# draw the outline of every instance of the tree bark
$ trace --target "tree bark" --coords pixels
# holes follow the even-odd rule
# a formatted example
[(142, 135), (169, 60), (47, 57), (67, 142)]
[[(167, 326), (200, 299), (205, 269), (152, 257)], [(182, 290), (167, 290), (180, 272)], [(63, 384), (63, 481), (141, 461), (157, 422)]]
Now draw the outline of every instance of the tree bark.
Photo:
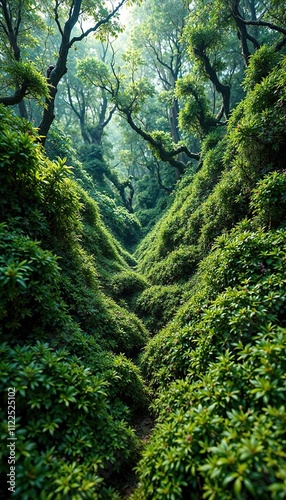
[(209, 78), (213, 84), (216, 90), (221, 94), (223, 102), (223, 112), (227, 120), (229, 118), (230, 110), (230, 86), (222, 84), (219, 80), (216, 72), (213, 68), (208, 57), (203, 49), (199, 48), (195, 48), (195, 53), (199, 58), (203, 62), (205, 70)]
[(238, 32), (238, 37), (241, 43), (241, 45), (242, 53), (245, 65), (247, 67), (249, 63), (249, 59), (251, 55), (248, 45), (248, 34), (247, 29), (245, 23), (244, 23), (239, 11), (239, 6), (240, 0), (232, 0), (230, 3), (230, 8), (231, 14), (236, 24)]
[(28, 87), (27, 83), (23, 83), (21, 87), (15, 91), (14, 95), (12, 96), (4, 97), (0, 97), (0, 104), (2, 104), (5, 106), (12, 106), (18, 104), (22, 101), (26, 94)]
[(58, 18), (58, 3), (55, 8), (55, 19), (58, 25), (62, 37), (57, 62), (49, 75), (48, 82), (51, 86), (50, 95), (46, 101), (46, 105), (41, 122), (39, 126), (39, 136), (40, 134), (42, 144), (45, 144), (46, 136), (55, 117), (54, 110), (58, 84), (67, 71), (67, 63), (68, 53), (70, 49), (75, 42), (79, 42), (88, 36), (90, 33), (95, 32), (103, 25), (107, 24), (113, 16), (117, 13), (120, 8), (127, 0), (121, 0), (115, 8), (104, 18), (95, 23), (93, 26), (85, 31), (83, 31), (81, 35), (71, 38), (73, 29), (79, 18), (82, 4), (82, 0), (74, 0), (70, 9), (69, 17), (62, 30)]
[[(62, 34), (62, 38), (58, 58), (56, 64), (47, 77), (50, 88), (50, 95), (46, 100), (46, 104), (41, 122), (39, 126), (39, 135), (40, 135), (42, 144), (45, 144), (46, 136), (55, 117), (54, 113), (55, 99), (57, 92), (57, 88), (60, 81), (67, 71), (67, 61), (70, 45), (71, 33), (79, 17), (82, 0), (75, 0), (68, 20), (65, 24)], [(57, 9), (55, 13), (57, 17)]]
[[(15, 61), (20, 62), (21, 58), (21, 52), (20, 48), (18, 44), (18, 35), (20, 26), (22, 22), (22, 7), (21, 3), (18, 10), (17, 17), (13, 28), (12, 16), (11, 11), (7, 4), (7, 0), (1, 0), (1, 5), (4, 19), (6, 24), (1, 21), (1, 26), (7, 38), (15, 59)], [(27, 119), (28, 115), (25, 103), (23, 101), (28, 87), (25, 81), (21, 86), (17, 85), (14, 95), (6, 98), (1, 98), (0, 101), (3, 104), (7, 106), (18, 104), (19, 106), (20, 116)]]
[(160, 142), (155, 140), (152, 135), (148, 133), (136, 125), (131, 115), (131, 113), (126, 110), (119, 110), (124, 114), (127, 121), (131, 128), (146, 141), (153, 147), (158, 154), (161, 160), (168, 163), (178, 171), (179, 175), (181, 175), (185, 172), (186, 164), (174, 157), (184, 153), (190, 158), (199, 161), (200, 155), (189, 151), (186, 146), (180, 146), (174, 150), (167, 151)]

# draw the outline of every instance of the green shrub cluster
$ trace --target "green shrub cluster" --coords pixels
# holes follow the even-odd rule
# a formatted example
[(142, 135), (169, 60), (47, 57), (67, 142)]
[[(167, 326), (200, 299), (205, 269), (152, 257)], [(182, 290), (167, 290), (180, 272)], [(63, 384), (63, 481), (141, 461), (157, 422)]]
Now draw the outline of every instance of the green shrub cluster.
[[(229, 132), (228, 145), (225, 156), (225, 161), (236, 165), (240, 171), (246, 186), (253, 188), (256, 182), (263, 176), (273, 170), (283, 169), (285, 165), (284, 159), (285, 155), (285, 77), (286, 59), (283, 55), (279, 62), (274, 69), (250, 90), (245, 97), (232, 113), (229, 123)], [(258, 52), (255, 57), (260, 57)], [(248, 77), (247, 72), (246, 81)]]
[(128, 248), (132, 248), (133, 245), (138, 242), (141, 232), (141, 226), (137, 216), (131, 213), (112, 198), (105, 193), (101, 193), (100, 191), (93, 192), (93, 197), (98, 204), (100, 213), (104, 222), (113, 235)]
[(286, 233), (284, 228), (268, 231), (254, 230), (250, 221), (243, 221), (228, 234), (219, 237), (209, 255), (200, 264), (193, 282), (193, 292), (169, 325), (149, 341), (141, 361), (143, 372), (155, 394), (153, 409), (157, 415), (157, 424), (138, 466), (140, 486), (132, 498), (145, 500), (154, 499), (210, 498), (215, 499), (284, 498), (286, 485), (285, 424), (285, 404), (286, 280)]
[(51, 343), (53, 348), (57, 349), (62, 346), (72, 355), (77, 356), (78, 363), (88, 367), (94, 374), (99, 375), (109, 382), (108, 391), (108, 396), (113, 408), (117, 408), (125, 419), (133, 421), (139, 414), (147, 412), (147, 407), (149, 400), (149, 393), (144, 383), (139, 369), (132, 361), (121, 354), (117, 355), (101, 347), (101, 346), (95, 337), (88, 334), (78, 329), (71, 334), (64, 332), (58, 340)]
[(148, 330), (153, 334), (163, 328), (174, 316), (179, 308), (183, 304), (184, 288), (179, 283), (165, 286), (155, 285), (149, 287), (141, 293), (136, 302), (136, 313), (143, 318)]
[[(193, 178), (188, 187), (184, 182), (179, 186), (171, 209), (140, 246), (143, 252), (140, 267), (154, 286), (154, 293), (143, 292), (138, 301), (138, 310), (149, 324), (158, 323), (169, 324), (150, 340), (141, 359), (142, 369), (155, 397), (152, 407), (157, 417), (157, 423), (138, 466), (139, 486), (131, 498), (138, 500), (201, 498), (225, 500), (258, 498), (278, 500), (284, 498), (286, 489), (285, 414), (286, 269), (285, 194), (285, 57), (273, 69), (272, 55), (261, 50), (246, 76), (247, 95), (231, 115), (227, 133), (218, 146), (206, 152), (202, 168)], [(219, 150), (216, 178), (205, 197), (199, 188), (201, 180), (212, 164), (207, 155), (214, 159)], [(168, 294), (167, 290), (177, 286), (181, 292)], [(264, 58), (270, 57), (268, 66), (262, 71)], [(188, 250), (185, 255), (179, 251), (182, 247)], [(172, 271), (168, 266), (175, 257)], [(188, 260), (194, 265), (186, 270)]]
[(285, 352), (286, 330), (269, 325), (266, 329), (261, 327), (248, 344), (233, 339), (230, 350), (226, 349), (209, 365), (206, 373), (199, 374), (194, 378), (192, 372), (184, 379), (173, 383), (155, 402), (155, 410), (160, 414), (157, 426), (152, 436), (151, 441), (144, 451), (139, 467), (140, 486), (133, 498), (145, 500), (170, 500), (186, 498), (199, 499), (203, 498), (229, 500), (234, 498), (241, 499), (257, 498), (266, 499), (285, 499), (286, 479), (285, 429), (285, 375), (286, 363)]
[(65, 305), (60, 295), (60, 272), (57, 258), (50, 252), (41, 248), (39, 243), (30, 239), (19, 230), (9, 231), (7, 225), (3, 223), (0, 226), (0, 310), (1, 332), (9, 342), (22, 341), (36, 337), (40, 338), (49, 335), (52, 330), (55, 336), (68, 322)]
[[(247, 71), (245, 84), (249, 89), (245, 98), (232, 113), (225, 136), (217, 130), (208, 135), (202, 146), (202, 167), (197, 173), (178, 184), (172, 206), (155, 227), (138, 246), (136, 253), (139, 263), (139, 271), (146, 275), (152, 284), (164, 287), (171, 284), (189, 282), (196, 271), (198, 263), (208, 254), (218, 236), (232, 229), (240, 221), (255, 214), (256, 224), (268, 227), (276, 227), (280, 225), (285, 213), (284, 209), (285, 127), (285, 56), (280, 57), (278, 62), (275, 52), (262, 49), (256, 53), (255, 59)], [(151, 313), (160, 309), (160, 304), (154, 304), (155, 296), (150, 306), (145, 305), (143, 310), (138, 307), (138, 314), (142, 314), (150, 325), (156, 321), (157, 313)], [(261, 77), (253, 77), (254, 66), (263, 67), (265, 56), (269, 57), (269, 65)], [(164, 306), (161, 302), (162, 315), (161, 324), (165, 322), (163, 311), (171, 305)], [(164, 294), (162, 290), (157, 296), (161, 301)], [(273, 175), (264, 180), (268, 173)], [(166, 289), (165, 295), (170, 299)], [(177, 306), (174, 300), (173, 309)]]
[(286, 170), (274, 171), (268, 175), (258, 183), (252, 197), (251, 205), (256, 223), (261, 226), (268, 228), (268, 229), (278, 227), (285, 224), (286, 214)]
[[(95, 336), (107, 348), (117, 352), (134, 353), (140, 350), (147, 338), (147, 333), (140, 321), (124, 308), (119, 306), (111, 299), (113, 275), (128, 271), (129, 267), (125, 259), (127, 255), (103, 225), (95, 201), (72, 179), (72, 169), (66, 166), (63, 160), (53, 162), (47, 159), (37, 141), (34, 132), (28, 124), (15, 117), (1, 107), (0, 143), (1, 161), (0, 177), (1, 183), (1, 195), (0, 199), (1, 217), (0, 222), (6, 222), (6, 232), (14, 231), (10, 237), (1, 233), (3, 253), (1, 270), (4, 276), (11, 275), (10, 281), (3, 289), (3, 294), (10, 286), (11, 295), (13, 278), (17, 283), (17, 289), (14, 294), (14, 298), (10, 297), (7, 312), (3, 303), (3, 317), (8, 316), (5, 333), (9, 323), (12, 334), (17, 336), (17, 329), (24, 336), (28, 333), (43, 335), (47, 332), (47, 324), (57, 336), (57, 324), (68, 322), (62, 312), (68, 307), (69, 313), (83, 330)], [(54, 267), (57, 259), (46, 250), (51, 249), (58, 257), (59, 268)], [(33, 242), (34, 238), (41, 240), (41, 244)], [(16, 234), (21, 228), (22, 239)], [(121, 284), (124, 290), (124, 273)], [(121, 299), (118, 293), (116, 298)]]
[(149, 342), (142, 359), (144, 373), (153, 387), (163, 386), (169, 381), (186, 376), (190, 368), (190, 363), (195, 363), (202, 369), (222, 350), (228, 348), (235, 338), (250, 342), (252, 336), (258, 332), (260, 327), (270, 322), (284, 326), (286, 313), (285, 271), (286, 234), (284, 230), (269, 232), (258, 231), (254, 232), (243, 230), (246, 224), (242, 223), (228, 236), (221, 236), (217, 241), (214, 249), (207, 258), (202, 261), (196, 279), (197, 285), (193, 283), (192, 295), (179, 310), (172, 323)]
[[(131, 428), (140, 413), (147, 411), (148, 395), (138, 368), (124, 355), (137, 356), (149, 336), (142, 323), (128, 308), (127, 294), (131, 300), (133, 294), (146, 286), (144, 280), (129, 268), (135, 261), (120, 245), (103, 225), (96, 203), (74, 179), (73, 172), (62, 160), (52, 161), (47, 159), (31, 126), (0, 107), (0, 314), (0, 327), (1, 341), (9, 341), (10, 346), (1, 344), (1, 432), (4, 437), (1, 447), (1, 473), (5, 485), (7, 477), (7, 387), (15, 387), (17, 411), (16, 432), (17, 490), (15, 498), (93, 498), (118, 500), (119, 496), (114, 485), (120, 482), (122, 471), (132, 466), (137, 455), (138, 443)], [(117, 290), (112, 289), (117, 279)]]
[[(132, 457), (136, 451), (136, 439), (134, 433), (110, 405), (107, 394), (109, 384), (100, 376), (95, 375), (87, 368), (79, 364), (78, 359), (65, 351), (52, 351), (47, 344), (38, 343), (34, 346), (10, 348), (7, 344), (1, 344), (1, 433), (7, 436), (7, 387), (15, 388), (16, 412), (16, 476), (16, 493), (13, 497), (22, 499), (99, 498), (119, 498), (112, 489), (106, 490), (106, 479), (119, 472), (124, 463)], [(6, 476), (9, 467), (7, 457), (9, 451), (5, 442), (1, 449), (2, 484), (6, 483)]]
[(156, 266), (166, 258), (170, 252), (175, 251), (180, 244), (191, 245), (196, 242), (198, 227), (201, 223), (197, 216), (197, 211), (201, 210), (201, 206), (215, 186), (223, 168), (222, 159), (223, 153), (225, 149), (224, 140), (218, 140), (217, 146), (209, 150), (207, 146), (213, 143), (209, 140), (203, 151), (203, 156), (205, 160), (201, 169), (196, 175), (188, 177), (189, 183), (183, 178), (175, 190), (175, 198), (169, 210), (140, 244), (137, 249), (135, 255), (139, 261), (139, 269), (150, 277), (151, 280), (156, 279)]

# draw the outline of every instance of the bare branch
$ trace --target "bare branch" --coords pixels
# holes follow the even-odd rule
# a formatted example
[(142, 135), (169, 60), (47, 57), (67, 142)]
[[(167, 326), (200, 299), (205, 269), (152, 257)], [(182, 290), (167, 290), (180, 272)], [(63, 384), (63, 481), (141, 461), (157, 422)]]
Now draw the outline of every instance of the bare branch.
[(257, 21), (251, 20), (248, 21), (244, 19), (239, 16), (239, 20), (245, 24), (245, 25), (260, 26), (267, 27), (273, 30), (283, 34), (286, 35), (286, 29), (282, 28), (282, 27), (269, 22), (258, 20)]
[(184, 163), (174, 157), (181, 153), (185, 153), (189, 158), (197, 160), (201, 159), (199, 154), (190, 152), (186, 146), (180, 146), (174, 150), (168, 152), (164, 147), (161, 142), (155, 140), (153, 136), (137, 126), (132, 117), (131, 113), (127, 110), (121, 109), (118, 110), (122, 112), (131, 128), (147, 142), (153, 147), (158, 154), (161, 160), (168, 163), (178, 171), (181, 176), (185, 169), (185, 163)]

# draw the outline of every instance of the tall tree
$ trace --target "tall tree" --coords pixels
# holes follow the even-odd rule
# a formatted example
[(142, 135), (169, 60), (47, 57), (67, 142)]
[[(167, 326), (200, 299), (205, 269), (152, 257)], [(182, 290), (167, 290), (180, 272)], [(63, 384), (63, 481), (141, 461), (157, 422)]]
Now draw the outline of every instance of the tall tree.
[(0, 67), (2, 71), (2, 76), (0, 88), (0, 103), (8, 106), (19, 105), (21, 117), (28, 118), (26, 107), (23, 99), (26, 97), (32, 97), (38, 99), (48, 96), (48, 87), (45, 80), (33, 62), (29, 60), (23, 62), (23, 53), (26, 54), (28, 49), (35, 46), (35, 40), (31, 34), (32, 28), (44, 29), (43, 21), (37, 10), (35, 1), (31, 0), (0, 0), (0, 46), (1, 50)]
[[(113, 2), (109, 2), (109, 7), (104, 3), (93, 0), (74, 0), (64, 2), (64, 14), (62, 14), (62, 2), (55, 0), (54, 5), (54, 17), (60, 36), (60, 41), (57, 60), (54, 65), (49, 67), (47, 73), (47, 78), (51, 88), (49, 97), (46, 101), (46, 105), (41, 122), (39, 126), (39, 132), (44, 141), (54, 118), (55, 97), (58, 90), (58, 85), (62, 78), (67, 73), (67, 64), (68, 54), (72, 46), (86, 38), (89, 34), (93, 33), (98, 35), (110, 30), (114, 32), (118, 27), (117, 21), (120, 9), (128, 0), (118, 0), (118, 3), (114, 6)], [(77, 35), (73, 32), (77, 24), (81, 29), (81, 33)], [(84, 27), (84, 20), (90, 19), (91, 26), (87, 28)]]
[(276, 47), (276, 51), (280, 51), (286, 43), (285, 2), (280, 0), (276, 1), (263, 2), (260, 0), (228, 0), (228, 6), (232, 17), (236, 25), (238, 37), (240, 42), (245, 65), (248, 66), (250, 55), (260, 47), (261, 43), (265, 42), (265, 35), (267, 31)]
[(178, 100), (174, 94), (174, 89), (178, 78), (182, 76), (188, 64), (187, 61), (186, 44), (182, 37), (186, 17), (188, 14), (188, 9), (183, 0), (165, 0), (163, 10), (161, 4), (150, 0), (146, 0), (140, 9), (140, 17), (141, 21), (138, 27), (135, 28), (132, 34), (133, 44), (140, 49), (145, 62), (150, 68), (150, 73), (156, 81), (169, 96), (168, 101), (169, 104), (168, 115), (170, 130), (174, 143), (178, 143), (181, 139), (178, 123), (179, 104)]
[[(43, 114), (39, 126), (39, 132), (42, 142), (45, 143), (45, 139), (55, 116), (55, 98), (58, 91), (58, 85), (67, 71), (67, 62), (70, 49), (77, 43), (82, 41), (91, 34), (104, 37), (107, 32), (116, 33), (119, 28), (118, 16), (121, 8), (128, 3), (132, 3), (136, 0), (119, 0), (115, 3), (111, 0), (53, 0), (53, 2), (42, 2), (39, 6), (35, 0), (1, 0), (0, 7), (1, 38), (4, 45), (8, 41), (10, 60), (7, 65), (7, 72), (13, 75), (16, 82), (14, 95), (9, 97), (3, 96), (0, 101), (6, 105), (12, 105), (20, 103), (26, 95), (40, 94), (45, 97), (45, 104)], [(29, 62), (20, 62), (23, 41), (19, 35), (27, 33), (28, 24), (26, 20), (37, 11), (37, 16), (43, 18), (52, 16), (58, 33), (58, 42), (56, 50), (56, 60), (47, 67), (46, 78), (49, 88), (49, 95), (44, 80), (36, 70), (35, 65)]]
[(140, 68), (142, 61), (139, 56), (138, 52), (130, 50), (124, 57), (125, 65), (120, 68), (117, 67), (114, 58), (111, 62), (110, 68), (94, 58), (89, 57), (79, 63), (79, 71), (83, 79), (90, 84), (100, 88), (106, 91), (116, 106), (118, 112), (135, 132), (146, 141), (159, 159), (168, 163), (177, 170), (180, 176), (184, 171), (186, 166), (184, 162), (177, 158), (182, 152), (190, 159), (199, 160), (199, 155), (190, 151), (185, 144), (174, 144), (170, 135), (162, 131), (151, 131), (147, 130), (140, 117), (141, 110), (146, 101), (154, 95), (154, 87), (146, 77), (140, 75)]

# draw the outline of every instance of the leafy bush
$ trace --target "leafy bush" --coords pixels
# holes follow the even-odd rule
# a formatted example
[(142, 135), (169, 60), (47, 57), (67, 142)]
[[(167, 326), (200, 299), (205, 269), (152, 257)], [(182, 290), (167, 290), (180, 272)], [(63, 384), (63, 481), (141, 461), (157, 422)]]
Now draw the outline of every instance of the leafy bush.
[[(204, 153), (204, 162), (202, 168), (194, 175), (182, 180), (177, 186), (173, 203), (168, 211), (140, 244), (137, 249), (135, 255), (139, 261), (139, 270), (147, 275), (151, 282), (157, 283), (157, 264), (160, 270), (164, 264), (164, 260), (172, 251), (177, 251), (181, 244), (192, 247), (197, 241), (203, 221), (201, 213), (201, 205), (208, 197), (217, 182), (223, 167), (222, 158), (225, 147), (224, 141), (220, 140), (214, 149), (208, 149), (208, 145), (205, 146)], [(201, 250), (197, 249), (197, 257), (201, 258), (200, 251)], [(168, 280), (172, 279), (171, 276), (172, 271), (170, 268), (169, 273)], [(190, 258), (188, 252), (186, 252), (187, 262)], [(183, 271), (181, 278), (184, 279), (185, 275)]]
[(275, 231), (269, 233), (239, 232), (240, 225), (228, 236), (223, 236), (218, 239), (213, 252), (201, 263), (191, 296), (180, 309), (170, 325), (151, 340), (146, 347), (142, 360), (142, 367), (145, 375), (154, 388), (165, 387), (172, 380), (186, 376), (189, 370), (206, 370), (209, 362), (221, 351), (230, 348), (234, 338), (249, 342), (262, 325), (266, 326), (270, 322), (284, 326), (286, 313), (285, 276), (285, 230)]
[(103, 221), (115, 237), (124, 244), (127, 248), (131, 248), (139, 239), (141, 231), (141, 226), (137, 216), (128, 212), (126, 208), (120, 205), (113, 199), (106, 194), (97, 191), (92, 194), (98, 204), (99, 210)]
[(285, 143), (285, 71), (286, 59), (284, 55), (271, 72), (247, 94), (245, 99), (241, 102), (233, 112), (229, 122), (229, 128), (228, 145), (225, 157), (226, 162), (233, 162), (240, 170), (245, 182), (252, 189), (256, 182), (264, 175), (273, 170), (284, 169)]
[(109, 382), (108, 391), (108, 396), (113, 409), (116, 408), (116, 412), (121, 412), (122, 419), (131, 421), (141, 413), (147, 411), (149, 395), (138, 367), (129, 359), (122, 354), (116, 355), (102, 348), (95, 336), (90, 335), (82, 331), (79, 328), (71, 332), (64, 332), (57, 338), (52, 340), (51, 344), (54, 349), (64, 346), (72, 356), (77, 356), (79, 364), (89, 368), (91, 373), (101, 377)]
[(286, 171), (284, 170), (279, 172), (273, 172), (269, 174), (257, 184), (257, 185), (252, 196), (251, 207), (253, 211), (256, 222), (262, 226), (268, 228), (275, 228), (285, 224), (286, 214)]
[(161, 329), (169, 321), (173, 318), (177, 310), (182, 303), (182, 296), (184, 291), (181, 285), (176, 284), (174, 285), (165, 286), (155, 285), (150, 287), (143, 291), (136, 301), (136, 312), (138, 316), (143, 318), (146, 325), (149, 331), (154, 333)]
[(147, 282), (142, 276), (135, 272), (131, 270), (125, 270), (118, 273), (113, 276), (111, 285), (112, 289), (112, 295), (115, 300), (123, 300), (127, 302), (131, 307), (135, 297), (141, 292), (147, 288)]
[(249, 64), (246, 70), (246, 74), (243, 85), (246, 90), (252, 90), (256, 84), (261, 83), (262, 79), (268, 76), (271, 70), (275, 67), (279, 60), (279, 54), (274, 47), (263, 45), (254, 53), (250, 59)]
[(55, 335), (68, 321), (65, 305), (60, 296), (59, 289), (60, 273), (56, 257), (51, 252), (40, 249), (40, 244), (23, 235), (20, 231), (9, 231), (7, 225), (0, 223), (0, 319), (2, 327), (2, 334), (11, 341), (24, 340), (28, 337), (50, 335), (51, 329)]
[[(7, 401), (7, 387), (15, 387), (16, 415), (16, 440), (17, 485), (15, 498), (28, 499), (35, 498), (118, 498), (110, 491), (109, 496), (105, 496), (105, 479), (120, 470), (124, 462), (136, 452), (136, 440), (132, 431), (110, 407), (107, 396), (108, 384), (103, 378), (91, 374), (88, 368), (79, 365), (76, 357), (72, 357), (65, 351), (54, 352), (45, 344), (37, 343), (37, 345), (11, 348), (6, 344), (1, 344), (1, 392), (2, 396), (1, 425), (3, 435), (7, 435)], [(4, 440), (1, 449), (1, 470), (6, 482), (8, 448)]]
[(120, 306), (110, 298), (106, 296), (100, 291), (86, 286), (82, 277), (76, 275), (76, 270), (71, 270), (68, 275), (64, 276), (62, 282), (62, 292), (64, 299), (68, 306), (70, 314), (83, 330), (93, 336), (104, 349), (110, 350), (118, 354), (122, 352), (128, 355), (134, 355), (140, 351), (145, 344), (148, 337), (147, 332), (142, 323), (137, 317), (126, 309)]
[(161, 284), (170, 285), (174, 283), (183, 282), (187, 280), (193, 273), (198, 261), (197, 250), (195, 246), (185, 246), (181, 245), (175, 250), (169, 253), (167, 257), (162, 261), (157, 263), (156, 268), (152, 281), (155, 284)]
[(138, 467), (140, 484), (139, 489), (134, 497), (148, 500), (193, 498), (246, 499), (252, 498), (275, 499), (284, 498), (286, 485), (285, 424), (285, 380), (286, 359), (285, 354), (286, 330), (269, 326), (260, 330), (250, 343), (233, 342), (231, 346), (231, 352), (226, 350), (210, 365), (206, 374), (201, 376), (198, 381), (192, 381), (192, 371), (185, 380), (174, 382), (168, 390), (163, 392), (155, 403), (155, 409), (160, 412), (159, 421), (149, 444), (143, 452), (143, 457)]

